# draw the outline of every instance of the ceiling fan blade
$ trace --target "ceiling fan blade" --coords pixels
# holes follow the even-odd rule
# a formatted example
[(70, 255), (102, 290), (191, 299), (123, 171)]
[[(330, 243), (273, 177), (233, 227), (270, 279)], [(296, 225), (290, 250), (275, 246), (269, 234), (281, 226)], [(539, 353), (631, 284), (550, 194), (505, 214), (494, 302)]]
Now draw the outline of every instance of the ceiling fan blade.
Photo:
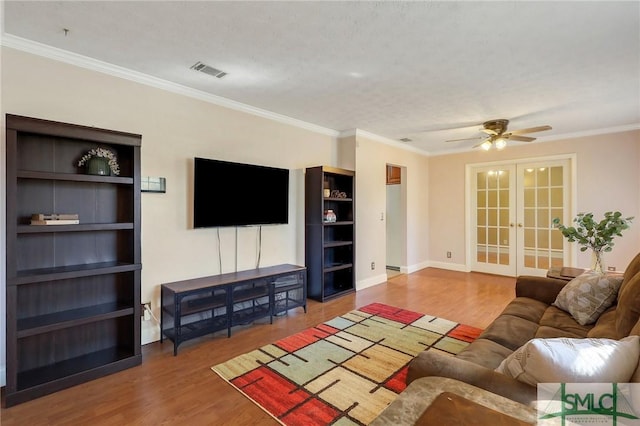
[(472, 138), (465, 138), (461, 139), (447, 140), (444, 142), (455, 142), (459, 141), (474, 140), (481, 139), (481, 137), (476, 137)]
[(495, 135), (499, 134), (494, 130), (485, 128), (479, 130), (490, 135)]
[(517, 135), (536, 132), (550, 130), (553, 128), (551, 126), (545, 125), (546, 126), (541, 126), (523, 129), (511, 131), (510, 133), (516, 135)]
[(505, 135), (505, 138), (509, 140), (513, 140), (527, 142), (531, 142), (535, 140), (536, 138), (529, 137), (525, 136), (520, 136), (511, 134), (509, 135)]

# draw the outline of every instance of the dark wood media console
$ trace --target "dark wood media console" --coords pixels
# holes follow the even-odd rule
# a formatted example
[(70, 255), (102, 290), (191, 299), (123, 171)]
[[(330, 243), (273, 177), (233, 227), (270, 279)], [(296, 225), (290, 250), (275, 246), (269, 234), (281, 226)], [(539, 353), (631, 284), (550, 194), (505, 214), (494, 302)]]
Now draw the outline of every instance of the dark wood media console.
[(268, 316), (273, 323), (273, 316), (297, 307), (303, 307), (306, 314), (306, 268), (302, 266), (284, 264), (274, 266), (161, 284), (161, 343), (165, 336), (174, 343), (174, 355), (177, 355), (178, 346), (185, 341), (222, 330), (227, 329), (227, 336), (231, 337), (231, 328), (236, 325), (246, 324)]

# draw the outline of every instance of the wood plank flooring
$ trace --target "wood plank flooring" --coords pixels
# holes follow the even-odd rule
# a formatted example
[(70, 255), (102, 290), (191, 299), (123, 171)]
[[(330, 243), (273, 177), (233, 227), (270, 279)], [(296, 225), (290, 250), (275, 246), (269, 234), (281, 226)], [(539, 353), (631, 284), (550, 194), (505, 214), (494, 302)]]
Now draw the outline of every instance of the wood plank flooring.
[(465, 273), (432, 268), (427, 268), (411, 274), (395, 276), (385, 283), (324, 303), (310, 301), (306, 315), (301, 308), (290, 311), (288, 315), (275, 318), (273, 324), (263, 320), (247, 326), (234, 327), (231, 338), (226, 338), (226, 331), (182, 344), (177, 357), (173, 357), (173, 346), (170, 341), (156, 342), (143, 346), (143, 365), (8, 408), (0, 409), (0, 423), (4, 426), (31, 425), (190, 425), (240, 425), (271, 426), (279, 424), (211, 371), (211, 366), (323, 322), (348, 311), (375, 302), (383, 303), (441, 317), (484, 329), (504, 308), (515, 295), (515, 278), (473, 273)]

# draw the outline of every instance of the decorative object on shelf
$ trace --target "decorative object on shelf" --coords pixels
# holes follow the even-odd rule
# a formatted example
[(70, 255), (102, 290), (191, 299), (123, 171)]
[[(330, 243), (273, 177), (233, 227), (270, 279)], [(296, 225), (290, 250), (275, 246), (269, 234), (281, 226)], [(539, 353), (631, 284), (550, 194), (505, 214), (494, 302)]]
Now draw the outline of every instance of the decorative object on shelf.
[(31, 218), (31, 225), (64, 225), (79, 224), (79, 214), (41, 214), (33, 214)]
[(329, 209), (324, 212), (324, 222), (333, 223), (337, 221), (337, 219), (336, 215), (333, 210)]
[(331, 190), (331, 198), (343, 199), (347, 198), (346, 192), (337, 190), (333, 190), (332, 192)]
[(615, 212), (606, 212), (603, 219), (597, 222), (593, 219), (593, 213), (580, 213), (572, 220), (577, 226), (567, 227), (561, 224), (559, 218), (553, 218), (553, 226), (559, 229), (563, 235), (570, 242), (578, 242), (581, 246), (580, 251), (585, 252), (588, 248), (592, 249), (592, 262), (591, 269), (596, 272), (603, 274), (607, 271), (604, 264), (603, 253), (612, 251), (614, 236), (622, 236), (622, 231), (628, 229), (631, 222), (634, 217), (623, 218), (621, 213), (617, 211)]
[(78, 161), (78, 167), (86, 166), (87, 174), (102, 175), (107, 176), (111, 174), (116, 175), (120, 175), (120, 170), (116, 155), (114, 152), (107, 148), (98, 147), (90, 150)]
[(166, 193), (166, 178), (162, 177), (152, 177), (149, 176), (141, 178), (141, 192)]
[(323, 194), (324, 198), (328, 198), (331, 196), (331, 192), (330, 185), (328, 182), (329, 181), (324, 181), (323, 186)]
[(71, 214), (72, 213), (64, 213), (66, 214), (61, 213), (59, 214), (53, 213), (49, 214), (40, 213), (36, 214), (33, 214), (31, 218), (33, 220), (75, 220), (79, 219), (79, 215), (75, 213)]

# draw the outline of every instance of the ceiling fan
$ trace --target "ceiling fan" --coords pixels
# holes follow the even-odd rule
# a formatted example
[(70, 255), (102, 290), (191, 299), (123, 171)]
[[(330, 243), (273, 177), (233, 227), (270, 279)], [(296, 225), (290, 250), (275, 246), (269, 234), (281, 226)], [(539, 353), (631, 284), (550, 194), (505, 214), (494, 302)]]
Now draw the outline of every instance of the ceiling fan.
[(510, 120), (504, 119), (497, 119), (484, 122), (481, 131), (489, 135), (480, 137), (448, 140), (445, 142), (451, 142), (486, 138), (483, 141), (473, 146), (473, 148), (480, 147), (487, 151), (493, 147), (499, 150), (503, 149), (506, 145), (508, 140), (513, 140), (525, 142), (533, 142), (536, 138), (520, 135), (537, 132), (549, 130), (553, 128), (548, 125), (534, 127), (507, 132), (507, 127)]

